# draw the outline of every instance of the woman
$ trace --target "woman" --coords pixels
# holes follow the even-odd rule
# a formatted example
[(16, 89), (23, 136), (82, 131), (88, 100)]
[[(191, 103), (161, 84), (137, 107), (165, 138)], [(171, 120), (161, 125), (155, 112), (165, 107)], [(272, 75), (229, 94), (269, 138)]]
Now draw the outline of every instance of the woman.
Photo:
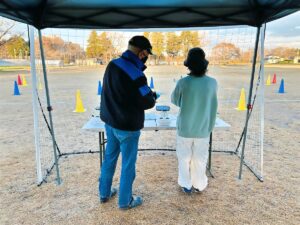
[(172, 103), (181, 108), (177, 120), (177, 142), (176, 151), (178, 159), (179, 174), (178, 175), (178, 183), (185, 193), (191, 193), (192, 191), (199, 192), (203, 191), (206, 187), (208, 183), (208, 179), (206, 175), (206, 168), (208, 156), (209, 138), (215, 124), (217, 109), (217, 83), (215, 79), (206, 75), (207, 69), (209, 63), (205, 58), (205, 52), (200, 48), (191, 48), (184, 63), (190, 72), (187, 76), (179, 80), (171, 96)]

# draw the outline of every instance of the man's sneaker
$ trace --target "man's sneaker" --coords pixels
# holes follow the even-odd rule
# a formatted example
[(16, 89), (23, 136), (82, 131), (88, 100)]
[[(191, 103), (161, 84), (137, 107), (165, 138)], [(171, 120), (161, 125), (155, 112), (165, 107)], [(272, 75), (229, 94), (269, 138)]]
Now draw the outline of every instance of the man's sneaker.
[(181, 189), (184, 193), (189, 194), (193, 193), (192, 192), (192, 188), (190, 189), (184, 188), (186, 187), (181, 187)]
[(134, 198), (133, 196), (128, 206), (126, 207), (120, 207), (121, 210), (125, 210), (137, 207), (138, 206), (142, 205), (143, 201), (142, 197), (138, 196), (135, 196)]
[(106, 203), (108, 201), (110, 201), (108, 200), (117, 194), (117, 189), (115, 188), (111, 188), (111, 192), (109, 197), (100, 197), (100, 203)]

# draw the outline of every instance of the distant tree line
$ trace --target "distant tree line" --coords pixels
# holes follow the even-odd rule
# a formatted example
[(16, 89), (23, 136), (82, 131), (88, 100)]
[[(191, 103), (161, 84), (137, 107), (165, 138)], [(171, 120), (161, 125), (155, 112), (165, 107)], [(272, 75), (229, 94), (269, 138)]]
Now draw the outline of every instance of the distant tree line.
[(292, 59), (295, 57), (299, 55), (300, 49), (294, 48), (278, 47), (272, 49), (268, 49), (265, 51), (265, 55), (276, 56), (281, 57), (279, 58)]
[[(79, 44), (64, 41), (63, 39), (57, 36), (43, 36), (43, 46), (45, 51), (46, 59), (62, 60), (66, 63), (75, 62), (76, 59), (80, 59), (85, 58), (85, 51), (81, 48)], [(25, 41), (23, 37), (15, 35), (9, 38), (0, 42), (0, 58), (23, 59), (27, 59), (30, 54), (29, 47), (29, 43)], [(37, 58), (41, 57), (40, 54), (39, 44), (38, 40), (35, 40), (35, 53)]]
[(159, 62), (163, 59), (168, 62), (168, 64), (180, 61), (181, 62), (187, 55), (189, 49), (195, 47), (199, 47), (203, 44), (202, 40), (197, 31), (191, 32), (193, 31), (183, 31), (178, 34), (174, 32), (144, 32), (144, 36), (148, 37), (153, 47), (154, 58), (155, 64), (159, 64)]
[[(79, 44), (65, 41), (60, 37), (56, 36), (43, 36), (43, 46), (46, 57), (46, 59), (51, 60), (61, 60), (66, 64), (68, 64), (76, 61), (76, 59), (81, 59), (85, 58), (85, 53), (83, 49)], [(37, 58), (40, 58), (40, 48), (38, 40), (36, 38), (35, 43), (35, 53)]]
[[(66, 41), (58, 36), (43, 36), (43, 44), (47, 60), (48, 59), (63, 60), (65, 64), (74, 62), (78, 59), (82, 60), (89, 59), (93, 59), (104, 64), (117, 57), (121, 54), (121, 47), (127, 44), (122, 34), (113, 32), (101, 32), (99, 35), (94, 29), (89, 35), (86, 49), (76, 43)], [(149, 39), (153, 47), (153, 51), (154, 55), (150, 57), (149, 63), (156, 64), (166, 63), (171, 64), (179, 64), (183, 62), (187, 55), (189, 49), (195, 47), (204, 47), (207, 45), (206, 40), (202, 37), (198, 31), (184, 31), (180, 32), (145, 32), (142, 34)], [(234, 43), (222, 42), (217, 44), (212, 48), (207, 56), (211, 64), (221, 64), (248, 63), (252, 60), (253, 54), (253, 50), (250, 46), (249, 49), (241, 49)], [(12, 28), (10, 26), (0, 34), (0, 58), (27, 59), (29, 56), (29, 43), (25, 41), (21, 34), (4, 38), (8, 30)], [(265, 55), (272, 55), (287, 59), (292, 59), (298, 54), (299, 50), (295, 48), (290, 48), (279, 47), (271, 49), (266, 49)], [(39, 44), (35, 39), (36, 55), (38, 59), (40, 57)]]
[[(186, 57), (188, 50), (193, 47), (200, 46), (201, 41), (198, 32), (184, 31), (177, 35), (175, 32), (144, 32), (143, 36), (148, 37), (153, 47), (153, 51), (154, 55), (150, 59), (154, 61), (155, 64), (158, 64), (162, 61), (168, 61), (168, 63), (175, 60)], [(89, 36), (86, 50), (86, 54), (87, 58), (97, 58), (106, 63), (121, 54), (120, 50), (120, 46), (128, 43), (120, 43), (120, 39), (124, 41), (122, 35), (117, 36), (109, 35), (105, 32), (103, 32), (99, 35), (96, 31), (92, 31)]]

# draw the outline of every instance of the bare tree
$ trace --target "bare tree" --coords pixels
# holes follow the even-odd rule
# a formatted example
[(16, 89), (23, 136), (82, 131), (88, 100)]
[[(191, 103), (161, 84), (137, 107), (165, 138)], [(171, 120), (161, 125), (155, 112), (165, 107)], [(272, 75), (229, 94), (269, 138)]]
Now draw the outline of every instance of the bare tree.
[(1, 19), (0, 22), (0, 46), (5, 44), (6, 42), (6, 37), (14, 26), (15, 26), (15, 22), (13, 21), (8, 20), (4, 19)]
[(109, 38), (111, 41), (113, 46), (112, 51), (111, 53), (113, 58), (116, 57), (117, 57), (121, 54), (123, 50), (125, 50), (127, 46), (127, 42), (125, 41), (125, 37), (123, 33), (117, 32), (109, 32), (108, 34)]
[(231, 43), (222, 42), (213, 47), (212, 52), (211, 58), (212, 62), (219, 64), (224, 64), (233, 63), (240, 60), (241, 52), (240, 54), (240, 49), (233, 44)]

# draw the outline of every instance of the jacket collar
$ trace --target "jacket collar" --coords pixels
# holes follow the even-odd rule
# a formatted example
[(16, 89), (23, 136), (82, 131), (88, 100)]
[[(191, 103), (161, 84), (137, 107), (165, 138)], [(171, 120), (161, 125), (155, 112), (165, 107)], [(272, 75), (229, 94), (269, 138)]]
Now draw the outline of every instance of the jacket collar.
[(121, 57), (125, 59), (130, 61), (131, 62), (139, 69), (143, 71), (147, 68), (144, 64), (138, 57), (138, 56), (134, 54), (134, 53), (129, 50), (126, 50), (122, 55)]

